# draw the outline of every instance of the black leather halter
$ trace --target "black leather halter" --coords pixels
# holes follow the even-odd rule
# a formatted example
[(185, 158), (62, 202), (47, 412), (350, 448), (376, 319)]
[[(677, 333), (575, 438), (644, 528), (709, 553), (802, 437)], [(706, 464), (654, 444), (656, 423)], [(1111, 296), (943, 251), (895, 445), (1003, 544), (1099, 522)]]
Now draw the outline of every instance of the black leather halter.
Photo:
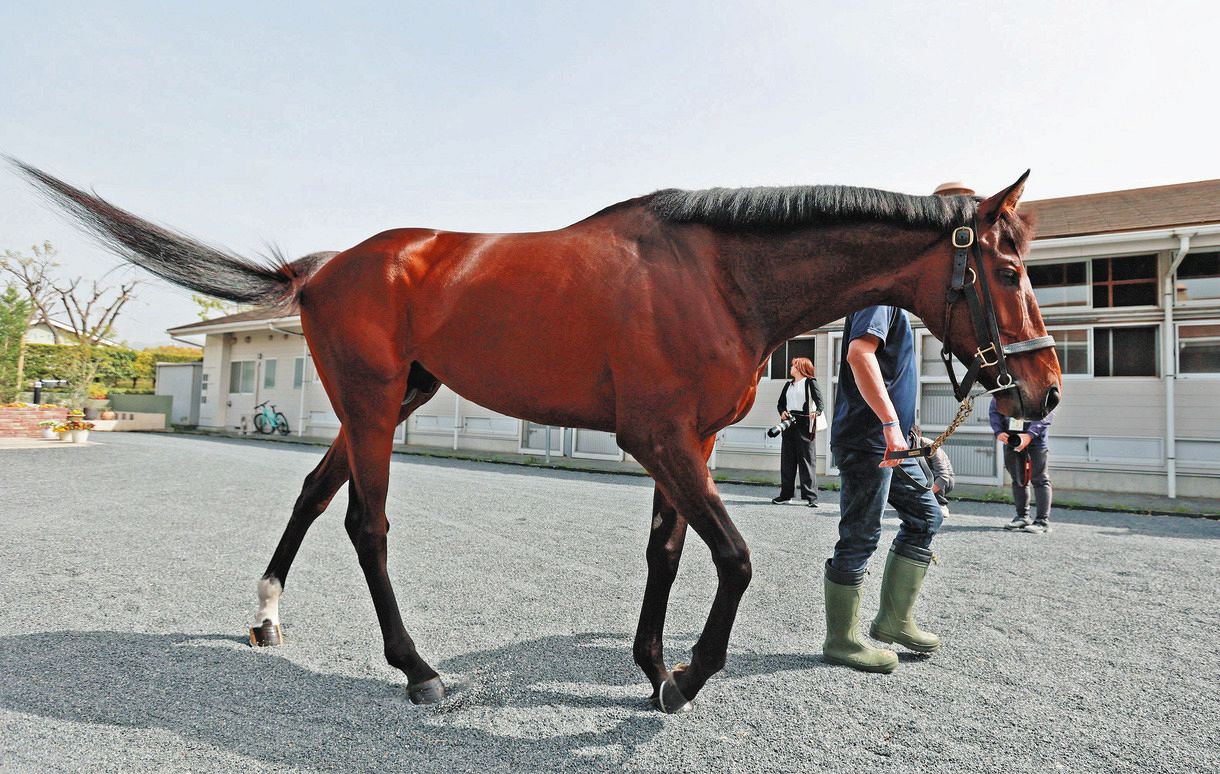
[[(885, 452), (885, 460), (916, 458), (923, 469), (929, 483), (921, 484), (899, 466), (893, 469), (918, 489), (931, 491), (932, 474), (925, 461), (936, 452), (970, 410), (972, 402), (970, 392), (983, 368), (997, 368), (997, 387), (984, 393), (988, 394), (1018, 388), (1018, 382), (1007, 369), (1006, 356), (1024, 353), (1055, 346), (1054, 337), (1049, 335), (1002, 345), (980, 247), (977, 240), (975, 224), (957, 227), (951, 235), (954, 248), (953, 272), (946, 299), (943, 346), (940, 354), (953, 387), (955, 396), (962, 403), (957, 420), (930, 446), (919, 446), (918, 428), (913, 428), (912, 448)], [(957, 380), (953, 367), (949, 338), (954, 305), (963, 298), (967, 301), (979, 346), (971, 361), (961, 382)], [(972, 253), (977, 270), (968, 265)]]
[[(988, 393), (1018, 388), (1017, 382), (1007, 368), (1005, 357), (1055, 346), (1054, 336), (1048, 335), (1009, 344), (1002, 343), (974, 223), (954, 229), (952, 236), (954, 251), (952, 280), (947, 293), (944, 326), (944, 339), (941, 355), (958, 401), (965, 400), (983, 368), (995, 367), (997, 387)], [(949, 338), (954, 305), (963, 298), (967, 301), (979, 346), (971, 363), (962, 363), (968, 367), (966, 373), (959, 384), (953, 369)], [(972, 253), (977, 271), (967, 264)]]

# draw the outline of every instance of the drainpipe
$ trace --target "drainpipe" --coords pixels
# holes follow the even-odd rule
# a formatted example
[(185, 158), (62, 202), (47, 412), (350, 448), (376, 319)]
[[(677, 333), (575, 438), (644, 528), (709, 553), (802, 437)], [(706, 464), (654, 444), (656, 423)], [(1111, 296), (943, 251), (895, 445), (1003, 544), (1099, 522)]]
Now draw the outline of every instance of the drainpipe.
[(1162, 336), (1163, 362), (1163, 371), (1165, 379), (1166, 442), (1167, 468), (1167, 494), (1169, 498), (1176, 499), (1176, 433), (1175, 410), (1175, 384), (1177, 376), (1176, 339), (1174, 327), (1175, 277), (1180, 264), (1190, 251), (1190, 242), (1193, 233), (1179, 234), (1179, 247), (1173, 254), (1171, 262), (1163, 282), (1164, 331)]
[(460, 410), (461, 396), (454, 392), (453, 438), (452, 447), (454, 451), (458, 451), (459, 445), (460, 417)]
[(297, 436), (304, 436), (304, 432), (306, 423), (306, 394), (308, 382), (307, 378), (309, 357), (308, 343), (303, 339), (302, 344), (302, 357), (303, 361), (299, 404)]

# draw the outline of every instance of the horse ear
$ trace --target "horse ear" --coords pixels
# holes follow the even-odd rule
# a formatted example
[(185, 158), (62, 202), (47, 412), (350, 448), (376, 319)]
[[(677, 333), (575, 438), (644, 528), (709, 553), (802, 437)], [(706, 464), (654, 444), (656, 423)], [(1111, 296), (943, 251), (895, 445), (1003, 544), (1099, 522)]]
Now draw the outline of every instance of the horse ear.
[(1016, 182), (1004, 190), (983, 201), (978, 208), (978, 220), (983, 223), (990, 224), (998, 220), (1005, 213), (1015, 213), (1018, 202), (1023, 191), (1025, 182), (1031, 172), (1027, 169)]

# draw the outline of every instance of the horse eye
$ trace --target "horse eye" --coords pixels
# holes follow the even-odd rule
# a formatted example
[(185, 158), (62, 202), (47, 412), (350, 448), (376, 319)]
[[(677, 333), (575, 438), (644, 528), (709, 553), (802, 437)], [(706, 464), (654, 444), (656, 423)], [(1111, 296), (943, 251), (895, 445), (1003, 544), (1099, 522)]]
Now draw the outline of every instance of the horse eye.
[(1001, 277), (1008, 283), (1014, 285), (1019, 285), (1020, 276), (1017, 271), (1010, 269), (1005, 269), (1000, 272)]

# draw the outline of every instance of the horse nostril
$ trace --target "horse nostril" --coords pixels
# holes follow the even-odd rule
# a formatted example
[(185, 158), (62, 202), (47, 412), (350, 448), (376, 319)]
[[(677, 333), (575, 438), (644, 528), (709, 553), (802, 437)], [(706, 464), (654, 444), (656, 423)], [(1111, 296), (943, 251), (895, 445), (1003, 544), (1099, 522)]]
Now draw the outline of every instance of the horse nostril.
[(1057, 407), (1061, 398), (1059, 386), (1053, 386), (1048, 389), (1044, 402), (1044, 408), (1047, 415)]

